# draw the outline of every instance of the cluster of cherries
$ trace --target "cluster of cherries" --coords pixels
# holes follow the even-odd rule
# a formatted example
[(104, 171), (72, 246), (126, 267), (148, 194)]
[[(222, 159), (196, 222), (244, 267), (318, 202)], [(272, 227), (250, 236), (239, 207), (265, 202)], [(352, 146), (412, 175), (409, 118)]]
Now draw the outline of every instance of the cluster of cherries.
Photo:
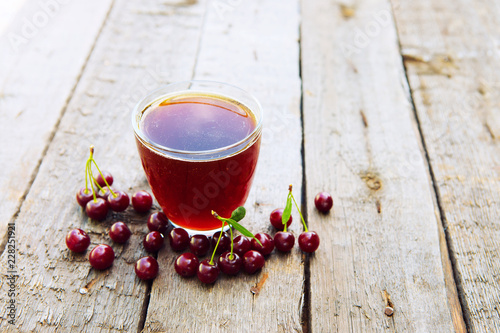
[[(101, 171), (98, 166), (93, 157), (94, 151), (94, 147), (90, 146), (90, 155), (86, 162), (85, 173), (85, 187), (83, 187), (76, 193), (76, 199), (79, 205), (85, 208), (86, 214), (91, 218), (100, 221), (105, 219), (110, 209), (116, 212), (121, 212), (127, 209), (130, 204), (130, 199), (127, 193), (123, 191), (117, 190), (111, 187), (114, 180), (113, 176), (107, 171)], [(144, 213), (150, 210), (153, 201), (151, 195), (147, 192), (142, 190), (135, 193), (132, 197), (132, 206), (137, 212)], [(93, 178), (92, 165), (96, 167), (98, 171), (97, 177)]]
[[(249, 274), (254, 274), (264, 266), (266, 258), (275, 248), (281, 252), (290, 252), (295, 244), (295, 236), (286, 230), (293, 220), (291, 213), (293, 201), (299, 213), (305, 230), (299, 235), (298, 244), (301, 250), (308, 253), (316, 252), (321, 240), (316, 232), (309, 231), (292, 193), (291, 184), (285, 208), (274, 209), (270, 215), (270, 222), (278, 232), (272, 237), (266, 233), (258, 233), (254, 235), (237, 222), (245, 216), (245, 210), (242, 206), (235, 210), (230, 218), (223, 218), (212, 212), (213, 216), (223, 222), (221, 231), (217, 232), (210, 238), (205, 235), (189, 235), (187, 231), (181, 228), (169, 229), (169, 220), (163, 212), (152, 213), (148, 219), (147, 225), (149, 232), (143, 239), (144, 249), (150, 253), (156, 253), (163, 247), (165, 237), (167, 237), (171, 248), (178, 253), (189, 248), (189, 252), (181, 253), (174, 262), (175, 271), (184, 278), (196, 275), (201, 282), (209, 284), (215, 282), (221, 272), (227, 275), (236, 275), (242, 270)], [(83, 207), (90, 218), (98, 220), (105, 219), (109, 209), (120, 213), (130, 206), (129, 196), (125, 192), (112, 189), (113, 177), (109, 172), (101, 171), (93, 158), (94, 149), (91, 145), (89, 158), (86, 164), (86, 186), (77, 191), (76, 200)], [(101, 244), (93, 248), (89, 255), (89, 262), (94, 269), (104, 270), (112, 265), (115, 257), (113, 249), (109, 245)], [(135, 265), (136, 276), (144, 280), (151, 280), (157, 276), (159, 269), (158, 261), (150, 255), (138, 260)], [(90, 237), (82, 229), (73, 229), (66, 235), (66, 244), (71, 251), (79, 253), (85, 252), (90, 244)], [(125, 222), (117, 221), (110, 227), (109, 236), (115, 242), (121, 244), (126, 243), (132, 234)], [(153, 199), (147, 191), (138, 191), (132, 197), (132, 206), (137, 212), (144, 213), (151, 209)], [(321, 212), (326, 213), (333, 207), (333, 200), (330, 194), (321, 191), (315, 198), (315, 206)], [(91, 166), (96, 166), (99, 173), (94, 179)], [(233, 238), (233, 228), (237, 229), (243, 234)], [(206, 256), (212, 248), (212, 257), (200, 261), (200, 257)], [(229, 234), (223, 230), (226, 224), (230, 225)], [(219, 254), (218, 260), (214, 260), (215, 254)]]
[[(90, 218), (101, 221), (105, 219), (110, 209), (116, 212), (121, 212), (125, 210), (129, 207), (131, 201), (133, 209), (141, 214), (147, 212), (152, 208), (153, 198), (149, 193), (143, 190), (137, 192), (133, 195), (131, 200), (126, 192), (117, 190), (111, 187), (114, 180), (110, 172), (100, 170), (93, 157), (94, 147), (90, 146), (90, 155), (86, 163), (85, 172), (86, 185), (76, 193), (76, 199), (79, 205), (85, 208), (86, 213)], [(101, 270), (109, 268), (113, 263), (115, 256), (113, 249), (109, 245), (101, 244), (93, 248), (89, 255), (89, 261), (92, 267)], [(73, 229), (66, 235), (66, 244), (69, 249), (74, 252), (79, 253), (85, 252), (90, 244), (90, 238), (87, 233), (81, 229)], [(135, 270), (138, 277), (142, 279), (151, 279), (157, 276), (158, 270), (157, 260), (150, 256), (138, 260), (135, 266)], [(124, 222), (118, 221), (113, 224), (109, 231), (110, 238), (115, 242), (121, 244), (127, 242), (131, 235), (131, 231)], [(153, 252), (153, 248), (158, 247), (158, 236), (148, 234), (143, 242), (145, 247), (148, 252)], [(96, 167), (99, 173), (97, 177), (94, 177), (92, 171), (92, 164)]]
[[(286, 230), (293, 220), (290, 214), (293, 197), (290, 186), (289, 198), (286, 209), (280, 208), (273, 210), (270, 216), (270, 222), (277, 231), (273, 239), (268, 233), (257, 233), (250, 238), (243, 235), (232, 238), (233, 231), (230, 227), (230, 235), (222, 231), (215, 233), (210, 241), (206, 235), (195, 235), (190, 238), (187, 232), (181, 228), (175, 228), (169, 234), (170, 245), (174, 251), (183, 251), (189, 247), (190, 252), (186, 252), (178, 256), (174, 263), (174, 267), (177, 273), (184, 277), (190, 277), (196, 275), (201, 282), (209, 284), (215, 282), (221, 272), (227, 275), (236, 275), (242, 270), (249, 274), (253, 274), (261, 269), (265, 263), (265, 259), (275, 248), (281, 252), (290, 252), (295, 244), (295, 236)], [(305, 231), (301, 233), (298, 239), (298, 243), (301, 250), (308, 253), (315, 252), (321, 243), (318, 234), (313, 231), (309, 231), (297, 206)], [(325, 192), (321, 192), (315, 198), (315, 205), (319, 211), (326, 213), (333, 207), (333, 200), (331, 195)], [(200, 261), (198, 257), (206, 256), (212, 244), (214, 248), (211, 258)], [(218, 260), (214, 261), (215, 254), (220, 254)], [(213, 211), (214, 216), (222, 220), (229, 220), (218, 217)]]

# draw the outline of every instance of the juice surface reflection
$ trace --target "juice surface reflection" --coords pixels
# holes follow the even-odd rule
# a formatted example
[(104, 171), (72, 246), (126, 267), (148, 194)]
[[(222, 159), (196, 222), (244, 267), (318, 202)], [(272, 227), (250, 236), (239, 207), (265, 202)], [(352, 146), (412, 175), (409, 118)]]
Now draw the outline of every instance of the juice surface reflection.
[[(142, 164), (155, 197), (170, 220), (181, 227), (192, 230), (213, 230), (221, 227), (221, 222), (210, 215), (213, 209), (222, 216), (229, 217), (234, 209), (244, 204), (247, 198), (256, 167), (260, 145), (260, 133), (258, 139), (249, 141), (247, 145), (236, 150), (229, 149), (213, 159), (197, 159), (196, 155), (183, 158), (157, 153), (138, 139), (137, 142)], [(234, 100), (214, 95), (185, 94), (172, 97), (148, 108), (143, 115), (140, 126), (147, 139), (154, 144), (171, 149), (196, 152), (223, 148), (245, 139), (256, 128), (256, 121), (251, 111), (243, 105)]]

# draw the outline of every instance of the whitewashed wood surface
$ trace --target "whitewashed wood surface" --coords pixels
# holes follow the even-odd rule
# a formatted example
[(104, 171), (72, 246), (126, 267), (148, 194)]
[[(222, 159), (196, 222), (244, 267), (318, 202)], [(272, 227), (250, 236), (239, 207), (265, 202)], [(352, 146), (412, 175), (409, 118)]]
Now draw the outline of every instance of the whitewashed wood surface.
[[(464, 311), (467, 326), (471, 332), (500, 332), (500, 262), (498, 258), (500, 239), (500, 103), (499, 85), (500, 61), (499, 44), (500, 38), (499, 3), (492, 1), (480, 1), (469, 4), (444, 1), (426, 1), (412, 2), (394, 1), (396, 22), (400, 34), (401, 52), (405, 63), (414, 101), (432, 172), (443, 223), (446, 228), (449, 250), (454, 263), (454, 272)], [(437, 10), (444, 15), (436, 15)], [(425, 12), (430, 15), (418, 15)]]
[[(76, 86), (111, 6), (111, 0), (80, 2), (52, 1), (56, 5), (43, 6), (37, 1), (18, 1), (1, 4), (0, 33), (0, 139), (2, 143), (0, 163), (0, 187), (4, 190), (0, 191), (0, 232), (3, 236), (6, 231), (5, 227), (16, 215), (37, 174), (39, 165), (46, 152), (47, 147), (58, 127), (58, 123)], [(5, 240), (2, 236), (0, 247), (3, 248)]]
[[(388, 0), (280, 1), (203, 0), (125, 1), (16, 0), (0, 4), (0, 184), (0, 332), (21, 332), (487, 332), (500, 331), (500, 267), (498, 262), (500, 207), (500, 126), (498, 80), (500, 73), (500, 6), (492, 0), (473, 2)], [(230, 82), (255, 94), (266, 111), (260, 160), (248, 202), (245, 224), (252, 232), (274, 232), (267, 221), (270, 211), (283, 205), (290, 182), (312, 229), (320, 233), (321, 245), (314, 255), (305, 255), (296, 248), (290, 255), (271, 254), (260, 274), (219, 279), (214, 286), (203, 286), (195, 279), (183, 280), (172, 270), (176, 254), (167, 246), (158, 255), (160, 274), (151, 284), (138, 280), (132, 266), (145, 252), (140, 243), (147, 230), (144, 216), (130, 211), (112, 215), (102, 223), (88, 220), (73, 198), (84, 180), (83, 168), (89, 144), (95, 144), (98, 164), (114, 173), (116, 185), (130, 193), (148, 187), (136, 150), (128, 118), (133, 106), (147, 92), (168, 83), (191, 78)], [(88, 256), (69, 253), (63, 240), (68, 230), (80, 226), (91, 234), (92, 244), (108, 243), (117, 253), (113, 268), (95, 272), (88, 263)], [(16, 224), (17, 266), (17, 324), (8, 324), (6, 227), (9, 222)], [(119, 218), (129, 224), (134, 235), (126, 246), (113, 244), (106, 233), (110, 225)], [(317, 213), (313, 203), (315, 193), (325, 190), (333, 193), (334, 209), (327, 215)], [(298, 236), (303, 229), (295, 212), (292, 231)], [(261, 289), (257, 295), (250, 290), (257, 285)]]
[[(439, 232), (425, 158), (419, 146), (419, 138), (404, 72), (389, 4), (385, 1), (372, 1), (346, 10), (320, 2), (303, 4), (302, 21), (302, 72), (303, 76), (305, 164), (308, 201), (312, 201), (316, 193), (328, 189), (334, 193), (334, 210), (328, 215), (318, 213), (313, 204), (308, 206), (308, 216), (311, 228), (318, 231), (326, 241), (310, 259), (311, 327), (313, 332), (375, 332), (385, 327), (394, 331), (417, 332), (452, 332), (454, 328), (447, 298), (439, 245)], [(351, 43), (355, 30), (368, 28), (372, 36), (369, 42), (355, 51), (343, 46)], [(390, 318), (384, 314), (387, 304), (386, 294), (390, 297), (394, 313)]]

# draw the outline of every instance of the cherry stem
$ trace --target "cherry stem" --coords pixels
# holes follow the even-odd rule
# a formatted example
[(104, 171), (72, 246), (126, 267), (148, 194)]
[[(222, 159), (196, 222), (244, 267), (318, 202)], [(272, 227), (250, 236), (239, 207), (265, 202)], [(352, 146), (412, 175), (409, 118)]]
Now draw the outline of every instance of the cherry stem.
[[(287, 232), (287, 228), (288, 222), (287, 220), (284, 224), (284, 228), (283, 231), (286, 232)], [(291, 193), (290, 191), (289, 193)]]
[[(87, 178), (88, 176), (91, 180), (93, 180), (93, 177), (91, 167), (91, 160), (93, 159), (94, 147), (92, 144), (89, 149), (90, 150), (90, 154), (88, 160), (87, 158), (86, 167), (86, 187), (87, 185)], [(94, 189), (93, 182), (94, 181), (91, 181), (91, 187), (93, 195), (93, 201), (96, 202), (97, 200), (96, 194)]]
[[(209, 264), (213, 265), (214, 263), (213, 261), (217, 248), (222, 237), (223, 229), (225, 225), (225, 221), (222, 222), (221, 232), (218, 239), (212, 255)], [(214, 216), (217, 215), (215, 212), (213, 212)]]
[[(289, 192), (292, 199), (298, 211), (301, 218), (302, 222), (303, 223), (305, 232), (308, 232), (308, 229), (303, 217), (303, 216), (295, 199), (292, 193), (292, 185), (289, 185)], [(285, 223), (285, 227), (286, 229), (286, 225)]]
[(230, 231), (231, 243), (230, 258), (229, 256), (230, 260), (233, 260), (233, 236), (232, 227), (231, 226), (229, 227)]
[[(96, 167), (99, 173), (104, 181), (110, 192), (113, 196), (114, 198), (115, 196), (116, 198), (117, 194), (113, 192), (110, 186), (102, 173), (97, 164), (95, 160), (92, 157), (92, 161)], [(100, 189), (102, 190), (102, 189), (97, 182), (96, 182)]]
[(93, 176), (91, 165), (93, 159), (89, 157), (89, 158), (87, 161), (87, 172), (89, 176), (90, 179), (92, 179), (92, 181), (90, 181), (94, 199), (94, 203), (96, 200), (96, 189), (94, 189), (94, 185), (98, 187), (98, 189), (102, 191), (102, 189), (100, 186), (95, 180)]
[(94, 147), (92, 144), (90, 147), (90, 155), (86, 163), (86, 180), (85, 178), (86, 184), (86, 189), (88, 189), (88, 176), (93, 181), (89, 182), (91, 183), (91, 187), (93, 192), (94, 201), (96, 201), (96, 195), (94, 189), (94, 185), (96, 185), (97, 186), (99, 190), (104, 192), (103, 189), (97, 182), (93, 176), (92, 169), (92, 163), (94, 164), (105, 183), (113, 197), (117, 197), (117, 195), (111, 188), (109, 184), (102, 173), (95, 160), (93, 157), (94, 151)]
[[(93, 182), (96, 187), (97, 185), (97, 187), (100, 191), (104, 192), (103, 188), (99, 185), (100, 184), (96, 182), (94, 177), (93, 176), (91, 172), (91, 177), (94, 181)], [(92, 162), (91, 160), (90, 162)]]
[(88, 192), (88, 160), (86, 161), (85, 170), (85, 194), (89, 193)]
[[(93, 179), (91, 167), (91, 161), (89, 157), (89, 160), (87, 162), (87, 172), (90, 179)], [(94, 203), (95, 202), (97, 201), (96, 192), (94, 188), (94, 182), (92, 181), (90, 182), (93, 196)]]

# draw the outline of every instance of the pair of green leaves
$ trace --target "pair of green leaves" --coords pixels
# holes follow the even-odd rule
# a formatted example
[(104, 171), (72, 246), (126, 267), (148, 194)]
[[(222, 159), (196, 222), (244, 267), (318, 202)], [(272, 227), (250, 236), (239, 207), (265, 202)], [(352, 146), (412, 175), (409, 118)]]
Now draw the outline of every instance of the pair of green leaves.
[(224, 218), (218, 215), (216, 212), (212, 211), (212, 215), (214, 216), (221, 221), (226, 223), (233, 227), (235, 229), (239, 231), (244, 236), (256, 239), (259, 244), (261, 244), (259, 240), (255, 238), (253, 234), (239, 223), (238, 222), (244, 218), (246, 214), (246, 210), (244, 207), (240, 206), (233, 211), (230, 218)]

